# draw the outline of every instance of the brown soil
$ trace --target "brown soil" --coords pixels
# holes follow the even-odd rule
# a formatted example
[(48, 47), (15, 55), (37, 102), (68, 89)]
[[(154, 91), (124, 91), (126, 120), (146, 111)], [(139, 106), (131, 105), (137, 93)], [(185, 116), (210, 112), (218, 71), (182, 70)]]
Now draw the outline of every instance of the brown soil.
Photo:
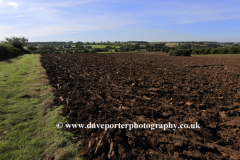
[(138, 124), (168, 124), (169, 122), (173, 124), (193, 124), (197, 122), (200, 124), (200, 129), (157, 129), (153, 130), (147, 129), (109, 129), (106, 131), (103, 129), (65, 129), (77, 135), (81, 135), (82, 146), (79, 153), (89, 159), (208, 159), (240, 159), (240, 134), (239, 130), (240, 122), (240, 88), (239, 84), (240, 76), (239, 70), (240, 66), (240, 57), (231, 58), (227, 57), (178, 57), (138, 54), (57, 54), (41, 55), (41, 61), (42, 65), (46, 70), (51, 85), (56, 87), (56, 96), (55, 103), (64, 105), (64, 114), (70, 124), (88, 124), (89, 122), (97, 124), (132, 124), (135, 122)]

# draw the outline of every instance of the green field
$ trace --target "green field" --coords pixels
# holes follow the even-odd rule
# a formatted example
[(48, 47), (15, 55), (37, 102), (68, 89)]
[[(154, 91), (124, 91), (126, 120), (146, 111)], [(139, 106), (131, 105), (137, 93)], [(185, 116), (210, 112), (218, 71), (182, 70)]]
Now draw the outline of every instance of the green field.
[[(90, 46), (93, 48), (106, 48), (106, 46), (107, 46), (109, 45), (82, 45), (85, 46), (83, 47)], [(109, 46), (119, 48), (120, 48), (120, 46), (116, 46), (110, 45)]]
[(229, 56), (240, 55), (240, 54), (211, 54), (199, 55), (201, 54), (197, 55), (192, 54), (191, 56)]
[(52, 156), (58, 159), (77, 159), (77, 149), (81, 144), (73, 145), (70, 140), (74, 138), (72, 134), (56, 128), (56, 123), (61, 122), (66, 123), (67, 121), (62, 117), (60, 115), (62, 111), (62, 106), (55, 106), (53, 103), (53, 88), (49, 86), (46, 78), (45, 71), (41, 66), (38, 55), (30, 54), (32, 55), (25, 55), (12, 59), (0, 62), (0, 160), (17, 159), (27, 159), (31, 160), (36, 159), (46, 159)]

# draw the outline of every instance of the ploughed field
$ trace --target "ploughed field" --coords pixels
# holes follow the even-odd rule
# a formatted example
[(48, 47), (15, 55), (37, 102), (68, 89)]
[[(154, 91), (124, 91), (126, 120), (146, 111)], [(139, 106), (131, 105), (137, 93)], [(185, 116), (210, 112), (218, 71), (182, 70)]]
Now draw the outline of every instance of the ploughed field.
[(175, 128), (168, 129), (158, 128), (154, 130), (148, 129), (109, 129), (105, 131), (105, 129), (65, 129), (81, 136), (78, 140), (83, 144), (78, 153), (90, 159), (176, 159), (236, 159), (240, 158), (240, 134), (239, 130), (240, 124), (240, 88), (239, 84), (240, 80), (240, 56), (228, 57), (175, 57), (156, 55), (108, 53), (110, 54), (89, 53), (87, 54), (45, 54), (41, 56), (41, 62), (50, 80), (50, 84), (56, 88), (56, 103), (64, 105), (64, 114), (70, 124), (95, 124), (139, 124), (178, 124), (200, 124), (200, 128)]

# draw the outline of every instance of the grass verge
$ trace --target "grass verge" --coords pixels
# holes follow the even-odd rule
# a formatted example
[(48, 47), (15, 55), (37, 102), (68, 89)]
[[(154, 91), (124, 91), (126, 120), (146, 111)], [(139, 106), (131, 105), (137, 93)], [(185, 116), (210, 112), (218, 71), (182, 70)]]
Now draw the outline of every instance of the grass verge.
[(240, 55), (240, 54), (207, 54), (203, 55), (199, 54), (200, 55), (195, 55), (191, 54), (191, 56), (227, 56)]
[(52, 102), (54, 98), (53, 89), (49, 84), (46, 78), (45, 71), (41, 66), (39, 59), (39, 55), (32, 54), (28, 55), (24, 55), (7, 61), (1, 61), (0, 64), (0, 159), (50, 159), (53, 157), (56, 159), (78, 159), (77, 148), (81, 146), (81, 144), (72, 144), (70, 140), (75, 138), (71, 133), (60, 130), (55, 126), (57, 122), (67, 123), (66, 119), (61, 116), (62, 106), (55, 106)]

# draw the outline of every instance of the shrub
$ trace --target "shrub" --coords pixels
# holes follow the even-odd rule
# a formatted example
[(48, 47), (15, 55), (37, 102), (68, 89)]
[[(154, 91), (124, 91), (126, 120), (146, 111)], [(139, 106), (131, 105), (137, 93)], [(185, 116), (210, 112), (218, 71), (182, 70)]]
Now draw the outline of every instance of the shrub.
[(10, 43), (2, 42), (4, 43), (0, 43), (0, 60), (5, 60), (7, 59), (16, 57), (22, 54), (24, 54), (24, 51), (20, 49), (15, 47), (11, 44)]

